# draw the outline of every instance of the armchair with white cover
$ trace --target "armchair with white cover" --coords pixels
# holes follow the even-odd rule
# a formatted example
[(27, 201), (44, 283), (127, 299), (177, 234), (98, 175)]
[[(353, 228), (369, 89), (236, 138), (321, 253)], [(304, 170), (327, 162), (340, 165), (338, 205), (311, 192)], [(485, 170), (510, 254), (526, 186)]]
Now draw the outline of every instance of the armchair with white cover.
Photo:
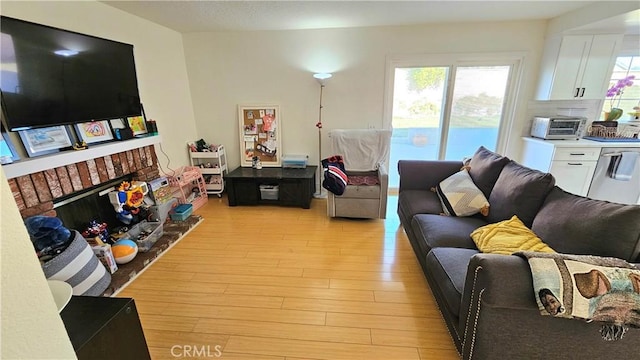
[(344, 165), (349, 181), (343, 194), (339, 196), (329, 192), (327, 202), (327, 214), (331, 217), (386, 219), (388, 184), (388, 171), (385, 164), (389, 157), (391, 130), (369, 129), (336, 129), (329, 132), (329, 138), (331, 139), (333, 154), (343, 156)]

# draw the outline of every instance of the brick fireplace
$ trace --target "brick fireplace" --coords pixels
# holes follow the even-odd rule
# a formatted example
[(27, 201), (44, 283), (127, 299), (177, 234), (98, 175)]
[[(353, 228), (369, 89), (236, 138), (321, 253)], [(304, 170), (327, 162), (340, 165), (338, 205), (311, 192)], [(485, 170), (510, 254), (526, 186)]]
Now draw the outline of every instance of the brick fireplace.
[(33, 172), (7, 179), (15, 201), (23, 218), (37, 215), (56, 216), (54, 205), (56, 201), (62, 198), (66, 198), (75, 193), (90, 189), (104, 183), (129, 175), (135, 180), (144, 181), (149, 181), (159, 177), (158, 163), (154, 146), (151, 144), (80, 161), (43, 170)]

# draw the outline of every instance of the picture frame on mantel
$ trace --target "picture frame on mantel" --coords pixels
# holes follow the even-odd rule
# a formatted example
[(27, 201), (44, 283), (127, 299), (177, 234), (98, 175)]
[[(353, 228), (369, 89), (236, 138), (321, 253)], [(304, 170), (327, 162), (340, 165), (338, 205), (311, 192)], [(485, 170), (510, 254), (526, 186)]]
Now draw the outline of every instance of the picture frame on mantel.
[(78, 136), (79, 140), (83, 141), (88, 144), (109, 141), (114, 139), (110, 125), (108, 120), (104, 120), (100, 121), (95, 121), (82, 123), (74, 125)]
[(0, 164), (8, 164), (21, 159), (14, 147), (10, 137), (8, 133), (4, 130), (4, 124), (1, 128), (0, 147)]
[(133, 117), (127, 117), (127, 121), (129, 126), (132, 130), (134, 136), (137, 136), (145, 134), (148, 132), (143, 116), (137, 116)]
[(279, 105), (238, 105), (238, 112), (240, 143), (241, 167), (252, 167), (254, 156), (258, 159), (264, 167), (281, 167), (282, 145), (282, 138), (281, 134), (282, 124), (282, 118)]
[(61, 148), (70, 147), (72, 144), (71, 135), (67, 126), (52, 126), (54, 127), (39, 128), (19, 131), (19, 135), (22, 141), (26, 151), (29, 157), (34, 157), (59, 152)]

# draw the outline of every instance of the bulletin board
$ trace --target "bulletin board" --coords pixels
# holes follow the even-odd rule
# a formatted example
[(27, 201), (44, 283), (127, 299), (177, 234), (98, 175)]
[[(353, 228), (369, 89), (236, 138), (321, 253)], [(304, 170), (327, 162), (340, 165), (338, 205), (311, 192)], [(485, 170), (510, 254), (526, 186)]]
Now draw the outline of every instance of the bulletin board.
[(263, 166), (270, 167), (277, 167), (281, 166), (281, 137), (282, 121), (279, 105), (260, 105), (256, 106), (246, 105), (239, 105), (238, 107), (240, 138), (241, 166), (246, 167), (251, 167), (254, 156), (259, 159)]

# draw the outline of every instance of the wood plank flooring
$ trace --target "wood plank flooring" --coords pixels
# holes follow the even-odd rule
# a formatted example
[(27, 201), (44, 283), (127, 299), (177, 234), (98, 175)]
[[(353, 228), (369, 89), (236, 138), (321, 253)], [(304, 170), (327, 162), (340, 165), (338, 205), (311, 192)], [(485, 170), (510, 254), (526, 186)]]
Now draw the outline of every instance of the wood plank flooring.
[(330, 219), (326, 217), (326, 200), (314, 199), (310, 210), (270, 206), (250, 207), (228, 207), (226, 198), (211, 197), (206, 205), (197, 211), (205, 220), (117, 296), (135, 298), (152, 359), (202, 358), (273, 360), (334, 359), (338, 360), (373, 359), (397, 360), (458, 359), (457, 353), (395, 212), (397, 197), (391, 195), (387, 220)]

